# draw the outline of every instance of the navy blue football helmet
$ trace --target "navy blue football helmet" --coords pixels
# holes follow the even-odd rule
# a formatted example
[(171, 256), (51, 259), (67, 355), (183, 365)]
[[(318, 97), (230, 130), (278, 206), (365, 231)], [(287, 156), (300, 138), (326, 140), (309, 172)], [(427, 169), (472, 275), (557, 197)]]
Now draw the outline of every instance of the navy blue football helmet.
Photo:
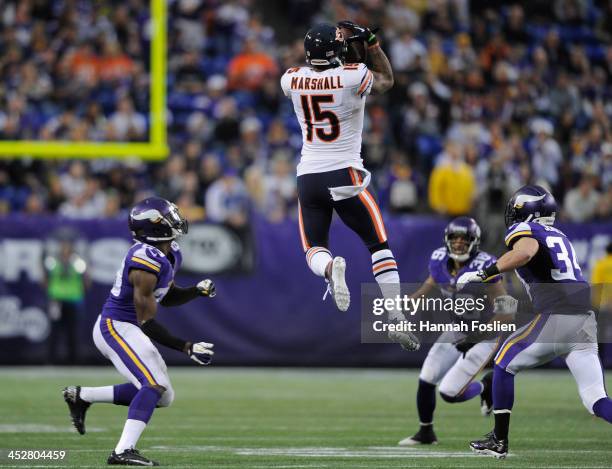
[(169, 241), (175, 239), (177, 236), (187, 234), (188, 230), (188, 222), (181, 214), (177, 206), (165, 199), (158, 197), (149, 197), (136, 204), (131, 210), (129, 216), (129, 227), (134, 238), (139, 241), (150, 243), (155, 243)]
[[(449, 257), (460, 262), (465, 262), (477, 252), (479, 248), (481, 237), (481, 230), (478, 224), (472, 217), (462, 216), (454, 219), (446, 226), (444, 234), (444, 240)], [(466, 252), (455, 252), (452, 247), (452, 240), (457, 236), (462, 236), (466, 238), (468, 245)]]
[(554, 224), (557, 211), (557, 204), (553, 196), (545, 189), (538, 185), (526, 185), (514, 193), (507, 205), (505, 211), (505, 222), (507, 227), (519, 222), (534, 222), (550, 226)]
[(336, 26), (331, 24), (323, 23), (315, 26), (308, 31), (304, 40), (304, 46), (306, 57), (306, 62), (312, 66), (326, 67), (342, 65), (345, 56), (347, 52), (347, 44), (340, 29)]

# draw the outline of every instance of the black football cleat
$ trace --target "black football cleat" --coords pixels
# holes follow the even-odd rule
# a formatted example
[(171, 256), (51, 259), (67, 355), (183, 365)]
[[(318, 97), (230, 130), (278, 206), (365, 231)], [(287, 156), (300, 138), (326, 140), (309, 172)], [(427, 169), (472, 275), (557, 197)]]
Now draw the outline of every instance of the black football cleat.
[(416, 434), (410, 437), (405, 438), (398, 443), (399, 446), (431, 445), (434, 445), (438, 443), (438, 441), (432, 426), (422, 426)]
[(140, 454), (138, 450), (131, 448), (133, 449), (128, 449), (119, 454), (114, 451), (111, 453), (107, 460), (107, 465), (141, 466), (160, 466), (157, 462), (149, 459)]
[(493, 375), (493, 371), (490, 371), (483, 377), (481, 381), (483, 385), (483, 390), (480, 395), (481, 399), (481, 412), (483, 416), (487, 416), (491, 415), (493, 408), (492, 383)]
[(63, 397), (68, 406), (72, 422), (78, 433), (82, 435), (85, 434), (85, 419), (86, 413), (91, 404), (80, 398), (81, 386), (68, 386), (62, 390)]
[(508, 440), (498, 440), (493, 431), (485, 435), (485, 439), (471, 441), (469, 445), (472, 451), (478, 454), (492, 456), (498, 459), (505, 459), (508, 452)]

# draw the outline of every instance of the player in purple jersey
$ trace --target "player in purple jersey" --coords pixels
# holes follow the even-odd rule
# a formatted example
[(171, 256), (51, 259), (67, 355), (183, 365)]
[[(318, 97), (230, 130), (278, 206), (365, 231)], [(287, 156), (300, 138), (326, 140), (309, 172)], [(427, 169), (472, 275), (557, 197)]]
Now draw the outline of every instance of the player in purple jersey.
[(535, 308), (538, 313), (532, 321), (507, 338), (495, 358), (493, 381), (493, 399), (495, 427), (484, 439), (472, 441), (469, 446), (476, 453), (505, 458), (508, 451), (509, 422), (514, 399), (514, 375), (519, 371), (546, 363), (557, 357), (563, 357), (577, 383), (580, 396), (584, 405), (590, 413), (612, 423), (612, 402), (605, 390), (603, 372), (598, 354), (597, 335), (597, 323), (589, 302), (590, 290), (582, 275), (572, 244), (563, 232), (553, 227), (557, 210), (556, 202), (551, 194), (542, 187), (529, 185), (518, 190), (511, 198), (506, 209), (506, 224), (508, 228), (505, 241), (510, 250), (495, 263), (476, 272), (465, 273), (457, 280), (458, 288), (470, 282), (481, 282), (496, 275), (514, 270), (525, 286)]
[(113, 386), (93, 387), (69, 386), (63, 389), (63, 396), (69, 408), (72, 421), (79, 434), (85, 434), (85, 414), (92, 403), (101, 402), (129, 406), (127, 419), (120, 440), (106, 462), (111, 465), (153, 466), (158, 464), (140, 454), (135, 447), (155, 408), (168, 406), (173, 402), (174, 393), (163, 358), (151, 340), (184, 353), (201, 365), (209, 364), (213, 354), (213, 343), (193, 342), (174, 337), (155, 319), (158, 303), (164, 306), (177, 306), (200, 297), (215, 297), (215, 283), (207, 279), (190, 288), (179, 288), (174, 282), (174, 277), (180, 266), (182, 258), (178, 244), (174, 240), (188, 231), (188, 225), (176, 206), (165, 199), (151, 197), (140, 202), (130, 211), (129, 224), (135, 243), (129, 250), (119, 270), (113, 287), (93, 330), (93, 338), (97, 348), (129, 382)]
[[(481, 381), (474, 381), (477, 375), (491, 360), (501, 341), (496, 333), (488, 336), (456, 332), (443, 332), (431, 348), (421, 368), (417, 393), (417, 406), (421, 428), (417, 433), (400, 441), (401, 446), (438, 443), (433, 428), (433, 416), (435, 408), (436, 386), (439, 386), (440, 396), (446, 401), (452, 403), (464, 402), (480, 395), (483, 414), (488, 416), (492, 409), (491, 384), (491, 373), (486, 374)], [(496, 258), (479, 249), (481, 230), (475, 220), (468, 217), (460, 217), (451, 221), (445, 229), (444, 246), (433, 251), (429, 264), (429, 276), (420, 288), (411, 296), (415, 298), (429, 295), (438, 290), (444, 297), (456, 296), (455, 279), (466, 272), (474, 272), (494, 264)], [(485, 310), (475, 315), (468, 313), (462, 315), (452, 314), (452, 321), (465, 321), (478, 320), (482, 322), (511, 320), (518, 302), (507, 294), (501, 282), (501, 274), (491, 278), (485, 288), (477, 286), (465, 288), (462, 294), (481, 298), (485, 293), (492, 304), (486, 304)]]

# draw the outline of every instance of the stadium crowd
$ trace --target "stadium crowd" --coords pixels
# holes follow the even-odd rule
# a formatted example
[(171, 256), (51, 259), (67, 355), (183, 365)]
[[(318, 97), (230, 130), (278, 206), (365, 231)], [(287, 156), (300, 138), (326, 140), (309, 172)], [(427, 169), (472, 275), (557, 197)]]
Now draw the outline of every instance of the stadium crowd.
[[(151, 191), (177, 202), (191, 220), (206, 219), (244, 226), (253, 210), (274, 221), (295, 215), (296, 195), (294, 171), (301, 145), (301, 133), (289, 101), (282, 96), (278, 80), (285, 69), (304, 63), (303, 36), (310, 23), (345, 19), (381, 27), (380, 37), (395, 71), (395, 86), (387, 95), (368, 97), (362, 152), (385, 210), (398, 213), (435, 212), (446, 215), (500, 213), (510, 192), (530, 181), (548, 186), (563, 206), (562, 216), (575, 222), (609, 218), (612, 210), (612, 1), (570, 0), (511, 2), (472, 0), (354, 0), (268, 2), (286, 10), (262, 17), (263, 1), (169, 0), (168, 91), (170, 157), (162, 163), (145, 163), (135, 158), (61, 161), (18, 159), (0, 161), (0, 212), (55, 213), (80, 218), (121, 215), (133, 202)], [(0, 16), (0, 139), (140, 141), (148, 139), (149, 59), (149, 12), (147, 0), (89, 2), (76, 0), (8, 0)]]

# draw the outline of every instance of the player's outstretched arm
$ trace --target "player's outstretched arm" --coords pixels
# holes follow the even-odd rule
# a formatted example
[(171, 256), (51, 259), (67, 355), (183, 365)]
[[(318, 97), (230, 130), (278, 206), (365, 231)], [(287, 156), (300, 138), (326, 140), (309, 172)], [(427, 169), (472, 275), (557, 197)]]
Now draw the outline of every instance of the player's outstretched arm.
[(129, 273), (129, 279), (134, 288), (134, 303), (137, 315), (137, 319), (143, 333), (156, 342), (160, 344), (185, 353), (196, 362), (203, 365), (209, 364), (212, 358), (213, 353), (212, 349), (213, 345), (205, 342), (194, 343), (172, 336), (166, 328), (155, 320), (155, 316), (157, 311), (157, 303), (155, 299), (154, 292), (157, 282), (157, 278), (154, 274), (140, 270), (134, 269)]
[(468, 283), (475, 282), (484, 282), (502, 273), (514, 270), (528, 263), (537, 253), (539, 249), (539, 245), (537, 240), (533, 238), (524, 236), (514, 243), (512, 250), (506, 253), (498, 259), (496, 263), (492, 264), (484, 269), (474, 272), (467, 272), (461, 275), (457, 280), (457, 288), (459, 290)]
[(364, 27), (350, 21), (341, 21), (337, 25), (349, 29), (356, 36), (365, 41), (368, 47), (367, 60), (366, 64), (372, 72), (374, 76), (374, 82), (371, 89), (373, 93), (381, 94), (387, 91), (393, 86), (394, 82), (392, 67), (386, 55), (380, 46), (378, 39), (375, 33), (376, 29), (373, 31), (366, 27)]
[(173, 283), (168, 292), (160, 302), (161, 306), (179, 306), (200, 297), (206, 297), (213, 298), (216, 294), (216, 290), (214, 282), (208, 278), (199, 282), (196, 286), (184, 288), (178, 286)]
[(513, 270), (527, 264), (537, 253), (539, 249), (539, 245), (536, 239), (529, 237), (522, 237), (513, 244), (512, 250), (501, 256), (495, 264), (500, 272), (505, 272)]
[(432, 291), (436, 289), (436, 283), (430, 274), (428, 277), (419, 288), (418, 290), (411, 295), (412, 298), (425, 297), (429, 295)]
[(368, 66), (374, 75), (374, 82), (372, 86), (372, 92), (376, 94), (382, 94), (391, 88), (394, 83), (393, 73), (390, 62), (377, 41), (375, 44), (368, 47)]

